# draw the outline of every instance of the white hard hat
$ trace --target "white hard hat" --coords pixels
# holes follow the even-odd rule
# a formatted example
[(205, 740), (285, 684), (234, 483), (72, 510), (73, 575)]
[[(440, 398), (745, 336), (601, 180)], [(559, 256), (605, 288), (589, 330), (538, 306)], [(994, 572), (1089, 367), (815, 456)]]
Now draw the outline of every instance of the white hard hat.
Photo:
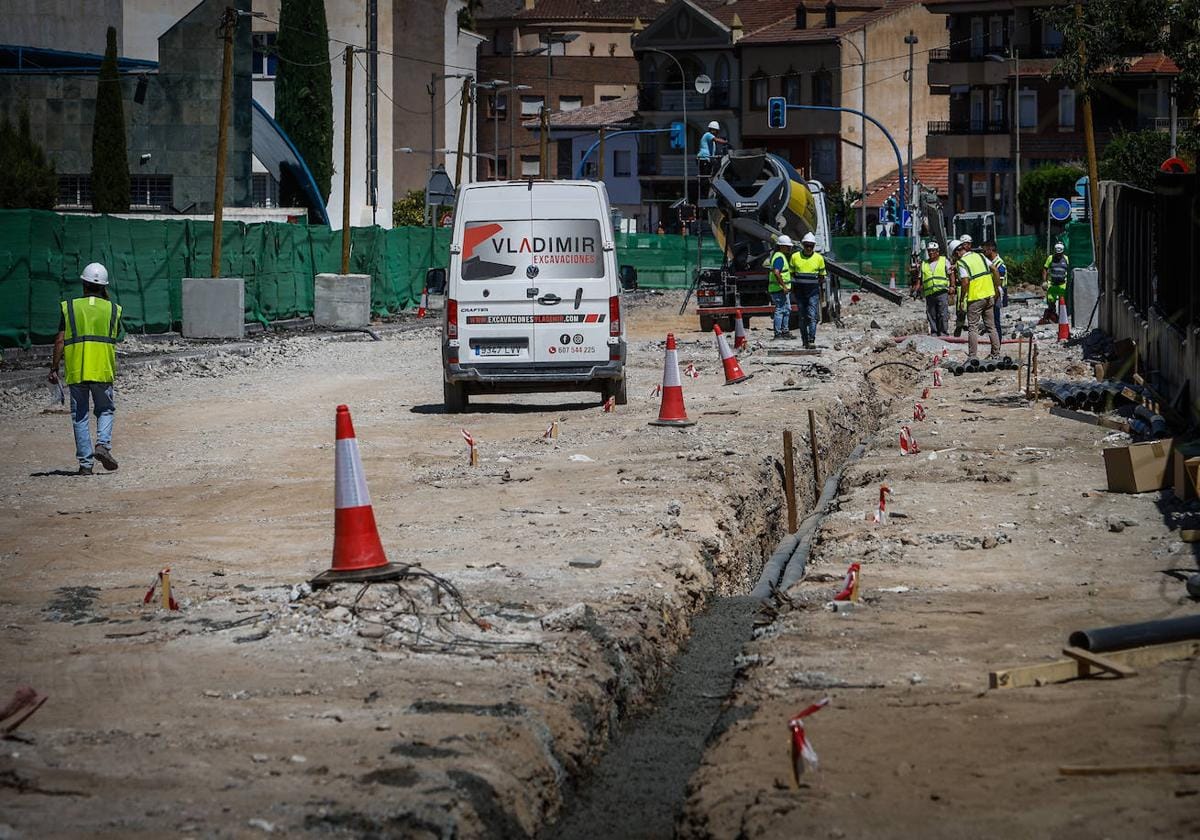
[(961, 238), (961, 242), (965, 244), (972, 244), (974, 239), (968, 234), (964, 234)]
[(720, 126), (717, 121), (713, 120), (708, 124), (707, 128), (711, 130), (719, 130)]
[(957, 250), (963, 245), (963, 241), (956, 239), (952, 239), (948, 244), (948, 248), (949, 252), (953, 254)]
[(929, 242), (926, 246), (926, 250), (936, 250), (940, 251), (940, 244), (935, 240)]
[(1061, 242), (1054, 245), (1054, 251), (1057, 253), (1064, 253), (1064, 246)]
[(814, 235), (810, 232), (805, 234), (801, 241), (802, 241), (802, 244), (816, 244), (816, 239)]
[(87, 265), (83, 270), (80, 279), (87, 283), (102, 286), (106, 286), (109, 284), (108, 273), (104, 265), (94, 262)]
[(792, 239), (787, 235), (780, 235), (777, 240), (777, 245), (780, 246), (790, 247), (794, 247), (794, 243)]

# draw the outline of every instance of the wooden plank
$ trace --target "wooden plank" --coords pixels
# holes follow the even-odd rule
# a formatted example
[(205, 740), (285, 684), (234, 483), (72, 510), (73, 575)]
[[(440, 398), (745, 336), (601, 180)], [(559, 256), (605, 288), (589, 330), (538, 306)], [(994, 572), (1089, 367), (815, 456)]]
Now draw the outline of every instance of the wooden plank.
[[(1095, 669), (1090, 664), (1073, 659), (1064, 659), (1049, 662), (998, 670), (989, 672), (989, 688), (994, 689), (1039, 686), (1090, 676)], [(1200, 639), (1104, 653), (1106, 659), (1133, 668), (1146, 668), (1167, 661), (1193, 658), (1200, 655)]]
[(1121, 677), (1129, 677), (1136, 676), (1137, 671), (1133, 668), (1098, 654), (1079, 648), (1069, 646), (1062, 649), (1063, 654), (1070, 658), (1093, 666)]
[(1076, 411), (1056, 406), (1052, 406), (1048, 412), (1052, 415), (1084, 423), (1090, 425), (1097, 425), (1097, 419), (1096, 415)]
[(1065, 765), (1059, 767), (1059, 774), (1070, 776), (1109, 776), (1135, 774), (1155, 774), (1159, 773), (1174, 774), (1200, 774), (1200, 764), (1144, 764), (1142, 765), (1111, 765), (1107, 766)]
[(815, 349), (769, 349), (767, 353), (768, 357), (782, 357), (805, 356), (821, 356), (822, 350), (814, 348)]
[(1180, 529), (1180, 538), (1183, 543), (1195, 543), (1200, 542), (1200, 529)]
[(1097, 425), (1107, 428), (1128, 433), (1132, 431), (1129, 423), (1123, 419), (1100, 416), (1097, 419)]

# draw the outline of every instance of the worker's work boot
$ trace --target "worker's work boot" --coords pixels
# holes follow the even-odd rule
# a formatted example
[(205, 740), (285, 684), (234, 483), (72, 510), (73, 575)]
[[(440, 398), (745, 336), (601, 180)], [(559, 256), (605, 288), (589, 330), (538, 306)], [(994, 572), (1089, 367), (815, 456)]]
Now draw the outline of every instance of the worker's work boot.
[(89, 476), (93, 474), (93, 467), (88, 467), (80, 466), (77, 471), (76, 475), (85, 476)]
[(94, 457), (104, 466), (106, 470), (113, 471), (118, 469), (118, 463), (113, 457), (108, 446), (101, 445), (97, 445), (94, 450)]

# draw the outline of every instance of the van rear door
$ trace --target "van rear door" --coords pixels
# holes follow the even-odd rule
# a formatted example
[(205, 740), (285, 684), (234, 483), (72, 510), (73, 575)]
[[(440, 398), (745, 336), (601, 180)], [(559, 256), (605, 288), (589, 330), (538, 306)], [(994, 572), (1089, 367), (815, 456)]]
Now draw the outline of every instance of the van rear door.
[(530, 286), (538, 289), (534, 299), (534, 360), (540, 363), (590, 364), (609, 360), (610, 296), (617, 294), (612, 269), (615, 263), (608, 209), (597, 188), (592, 184), (534, 182), (527, 270), (531, 278)]
[(457, 288), (461, 364), (481, 366), (526, 363), (534, 361), (534, 299), (527, 293), (531, 283), (526, 275), (527, 256), (515, 251), (513, 243), (528, 235), (530, 198), (526, 184), (469, 189), (464, 208), (471, 214), (463, 223), (459, 275)]

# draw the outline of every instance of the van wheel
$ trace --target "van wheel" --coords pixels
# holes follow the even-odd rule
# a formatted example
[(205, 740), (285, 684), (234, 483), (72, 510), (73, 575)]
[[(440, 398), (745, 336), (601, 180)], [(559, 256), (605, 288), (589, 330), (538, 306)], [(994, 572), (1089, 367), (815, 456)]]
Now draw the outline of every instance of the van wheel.
[(461, 413), (466, 410), (469, 403), (469, 399), (464, 385), (452, 383), (444, 381), (444, 408), (446, 413)]
[(604, 401), (607, 402), (609, 398), (613, 398), (616, 405), (627, 405), (627, 391), (626, 380), (623, 376), (620, 380), (606, 380), (601, 391), (602, 396)]

